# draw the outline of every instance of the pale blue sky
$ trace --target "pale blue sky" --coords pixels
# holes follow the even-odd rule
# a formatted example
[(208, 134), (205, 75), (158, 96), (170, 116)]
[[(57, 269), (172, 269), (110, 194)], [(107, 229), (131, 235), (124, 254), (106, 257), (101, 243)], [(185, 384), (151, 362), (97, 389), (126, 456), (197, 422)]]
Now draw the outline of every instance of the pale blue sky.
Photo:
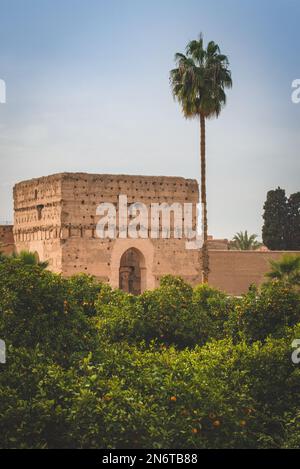
[(233, 75), (234, 88), (228, 94), (228, 104), (218, 120), (210, 121), (207, 127), (207, 143), (209, 232), (217, 237), (230, 237), (237, 231), (246, 229), (260, 234), (262, 222), (261, 213), (267, 190), (281, 186), (289, 193), (299, 190), (300, 106), (291, 103), (291, 81), (300, 77), (300, 0), (213, 0), (0, 0), (0, 78), (7, 82), (7, 104), (0, 104), (0, 173), (1, 219), (12, 219), (12, 185), (20, 180), (63, 171), (160, 175), (175, 175), (200, 179), (198, 125), (196, 121), (185, 121), (171, 95), (168, 79), (175, 52), (184, 50), (187, 43), (202, 31), (206, 40), (215, 40), (229, 57)]

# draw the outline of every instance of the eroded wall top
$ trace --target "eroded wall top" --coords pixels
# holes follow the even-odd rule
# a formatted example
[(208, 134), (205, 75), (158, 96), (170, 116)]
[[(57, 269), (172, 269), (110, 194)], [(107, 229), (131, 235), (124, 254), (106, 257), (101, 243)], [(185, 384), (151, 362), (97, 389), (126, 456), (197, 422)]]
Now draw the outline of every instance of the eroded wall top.
[(112, 175), (80, 173), (60, 173), (53, 175), (24, 181), (14, 185), (14, 232), (17, 239), (23, 233), (28, 234), (39, 231), (51, 231), (61, 238), (69, 237), (72, 233), (72, 229), (78, 230), (90, 229), (94, 230), (97, 222), (97, 207), (104, 202), (112, 203), (117, 207), (119, 195), (127, 195), (128, 204), (135, 202), (140, 202), (148, 206), (153, 203), (166, 203), (170, 205), (174, 203), (192, 203), (195, 209), (199, 199), (198, 181), (179, 177)]
[(27, 229), (35, 227), (40, 227), (51, 226), (60, 224), (61, 214), (62, 190), (61, 191), (63, 175), (58, 173), (57, 175), (33, 179), (16, 184), (13, 189), (14, 205), (14, 230)]
[(189, 202), (194, 204), (198, 203), (199, 198), (198, 185), (196, 180), (186, 179), (177, 177), (147, 176), (110, 175), (78, 173), (64, 173), (62, 187), (63, 208), (62, 219), (64, 223), (94, 224), (96, 209), (101, 202), (117, 204), (119, 195), (126, 195), (129, 204), (137, 201), (143, 203), (148, 206), (152, 203), (160, 203), (165, 202), (169, 204), (176, 202), (182, 203)]

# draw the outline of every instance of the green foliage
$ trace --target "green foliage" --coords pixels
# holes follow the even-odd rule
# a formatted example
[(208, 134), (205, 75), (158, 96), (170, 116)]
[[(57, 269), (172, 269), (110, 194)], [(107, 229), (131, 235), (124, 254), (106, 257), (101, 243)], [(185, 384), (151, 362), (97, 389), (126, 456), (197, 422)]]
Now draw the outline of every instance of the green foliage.
[(265, 275), (271, 279), (275, 279), (280, 281), (287, 286), (291, 287), (300, 285), (300, 255), (290, 255), (286, 254), (278, 261), (273, 261), (275, 260), (270, 261), (271, 266), (272, 270)]
[(103, 341), (108, 337), (115, 342), (125, 340), (131, 343), (138, 343), (142, 341), (148, 344), (154, 340), (159, 344), (170, 345), (175, 345), (179, 348), (190, 347), (200, 344), (204, 344), (209, 338), (223, 338), (224, 334), (223, 329), (224, 323), (228, 318), (230, 310), (235, 301), (222, 293), (205, 285), (201, 285), (194, 290), (180, 278), (165, 276), (161, 281), (160, 287), (153, 291), (148, 291), (137, 297), (118, 291), (112, 291), (109, 286), (104, 287), (96, 302), (96, 306), (98, 314), (96, 323)]
[(37, 352), (30, 354), (23, 350), (10, 350), (11, 364), (1, 373), (0, 426), (2, 447), (37, 448), (67, 447), (90, 448), (266, 448), (282, 446), (288, 427), (281, 425), (288, 412), (293, 413), (299, 405), (299, 387), (300, 383), (298, 370), (291, 364), (289, 344), (283, 339), (270, 339), (264, 344), (245, 345), (244, 341), (234, 346), (230, 340), (210, 343), (203, 347), (197, 347), (192, 350), (177, 351), (172, 347), (159, 351), (150, 347), (146, 350), (123, 344), (121, 354), (119, 345), (111, 345), (101, 349), (94, 358), (91, 354), (75, 366), (64, 369), (48, 360)]
[(0, 263), (0, 336), (7, 342), (7, 363), (0, 366), (0, 448), (260, 448), (297, 447), (299, 441), (300, 369), (291, 362), (292, 340), (300, 337), (299, 293), (279, 281), (266, 283), (261, 290), (253, 288), (240, 299), (233, 299), (207, 285), (202, 285), (193, 289), (181, 279), (168, 276), (162, 279), (160, 288), (136, 297), (97, 283), (92, 277), (81, 275), (66, 279), (46, 271), (37, 265), (29, 265), (19, 259), (4, 258)]
[(279, 187), (276, 190), (272, 190), (267, 193), (267, 199), (264, 205), (264, 215), (263, 213), (264, 223), (262, 233), (263, 242), (270, 250), (300, 250), (300, 191), (287, 198), (284, 190)]
[(92, 317), (96, 314), (95, 302), (98, 296), (104, 287), (104, 286), (98, 283), (95, 278), (89, 275), (81, 274), (73, 276), (69, 279), (68, 284), (69, 289), (68, 293), (80, 308), (81, 307), (85, 315)]
[(68, 280), (45, 270), (37, 265), (32, 265), (18, 258), (6, 258), (0, 264), (0, 296), (1, 300), (0, 309), (0, 337), (4, 337), (7, 343), (19, 347), (34, 348), (41, 345), (46, 353), (54, 357), (60, 363), (69, 362), (73, 353), (83, 353), (91, 349), (96, 336), (91, 324), (85, 315), (83, 309), (71, 295)]
[(287, 215), (287, 198), (284, 190), (279, 187), (275, 190), (272, 190), (267, 193), (267, 199), (264, 205), (264, 213), (263, 215), (264, 223), (262, 231), (263, 244), (272, 250), (286, 250), (286, 237)]
[(218, 116), (226, 102), (225, 88), (231, 88), (232, 84), (231, 73), (229, 69), (228, 57), (221, 53), (219, 46), (215, 42), (210, 41), (205, 48), (202, 35), (200, 35), (199, 40), (194, 40), (189, 43), (186, 48), (186, 55), (178, 52), (175, 56), (177, 67), (170, 72), (170, 81), (174, 98), (179, 102), (182, 107), (183, 113), (186, 118), (193, 118), (201, 115), (206, 118)]
[(293, 250), (300, 250), (300, 192), (296, 192), (298, 193), (291, 194), (288, 201), (288, 222), (287, 233), (288, 249)]
[(263, 341), (269, 336), (280, 337), (284, 337), (286, 327), (294, 325), (300, 321), (300, 307), (299, 294), (277, 280), (269, 283), (264, 284), (259, 292), (254, 288), (249, 291), (236, 306), (231, 316), (229, 323), (231, 327), (231, 332), (233, 336), (239, 332), (247, 341), (252, 342), (259, 340)]
[(240, 232), (236, 233), (233, 239), (230, 244), (230, 248), (232, 249), (243, 250), (254, 250), (258, 249), (261, 245), (261, 243), (256, 240), (257, 236), (256, 234), (248, 235), (247, 229), (245, 232)]
[(203, 284), (196, 287), (193, 294), (193, 305), (194, 315), (198, 316), (201, 320), (200, 326), (201, 330), (201, 341), (195, 342), (201, 344), (206, 342), (211, 339), (223, 339), (226, 335), (226, 326), (232, 312), (239, 301), (234, 298), (230, 297), (224, 293), (217, 290), (205, 284)]
[(18, 259), (23, 263), (29, 265), (37, 265), (42, 268), (47, 268), (48, 264), (48, 262), (46, 261), (40, 262), (37, 254), (24, 250), (17, 254), (15, 253), (11, 254), (13, 258)]

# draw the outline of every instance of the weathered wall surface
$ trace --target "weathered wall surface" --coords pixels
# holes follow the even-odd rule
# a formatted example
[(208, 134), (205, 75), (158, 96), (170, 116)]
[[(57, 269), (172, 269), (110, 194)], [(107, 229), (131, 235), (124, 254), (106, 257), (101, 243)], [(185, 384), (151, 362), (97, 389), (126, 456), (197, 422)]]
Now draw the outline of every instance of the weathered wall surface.
[[(235, 295), (239, 295), (247, 291), (251, 283), (259, 285), (266, 280), (265, 275), (270, 269), (270, 260), (278, 260), (288, 252), (276, 251), (270, 251), (266, 252), (256, 251), (223, 251), (217, 250), (209, 252), (210, 258), (210, 270), (209, 281), (210, 285), (220, 289), (225, 292)], [(292, 254), (300, 255), (300, 251), (288, 253)]]
[[(160, 277), (168, 273), (175, 275), (181, 275), (188, 281), (195, 283), (200, 282), (199, 252), (185, 250), (185, 241), (173, 238), (167, 239), (150, 239), (150, 209), (149, 213), (149, 239), (98, 239), (96, 232), (96, 225), (100, 218), (96, 211), (99, 204), (108, 202), (114, 204), (117, 209), (119, 195), (126, 195), (128, 205), (137, 202), (144, 203), (149, 209), (151, 203), (165, 203), (169, 204), (190, 202), (194, 204), (198, 203), (198, 187), (196, 181), (169, 177), (125, 176), (84, 174), (80, 173), (63, 174), (62, 191), (62, 211), (61, 218), (63, 231), (62, 258), (62, 273), (68, 276), (80, 272), (89, 273), (104, 281), (109, 281), (114, 287), (118, 287), (120, 259), (126, 250), (132, 248), (138, 249), (147, 261), (146, 288), (152, 288), (158, 285)], [(116, 230), (119, 229), (117, 210)]]
[(62, 201), (61, 192), (61, 183), (62, 179), (61, 175), (54, 175), (22, 182), (14, 186), (14, 236), (17, 253), (23, 250), (27, 250), (37, 253), (40, 260), (44, 260), (48, 261), (50, 270), (56, 272), (60, 272), (62, 267), (61, 260), (61, 205)]
[(3, 254), (9, 255), (13, 253), (15, 248), (14, 244), (13, 227), (12, 225), (0, 225), (0, 252), (5, 253)]
[[(158, 239), (150, 239), (150, 203), (166, 203), (170, 206), (174, 203), (193, 203), (195, 208), (198, 201), (198, 186), (196, 181), (172, 177), (161, 177), (102, 175), (81, 173), (63, 173), (19, 183), (14, 188), (14, 207), (15, 211), (14, 234), (17, 252), (24, 249), (37, 253), (40, 260), (47, 260), (52, 271), (68, 276), (83, 272), (94, 275), (100, 280), (110, 282), (114, 287), (118, 287), (120, 260), (126, 249), (137, 248), (145, 260), (145, 277), (144, 288), (153, 288), (159, 285), (160, 277), (166, 274), (181, 275), (185, 280), (195, 284), (201, 281), (199, 253), (192, 250), (185, 250), (185, 239), (174, 239), (172, 227), (174, 220), (171, 216), (171, 239), (161, 239), (161, 232), (158, 233)], [(149, 209), (149, 239), (101, 239), (97, 237), (96, 227), (100, 217), (96, 212), (97, 208), (102, 202), (114, 204), (117, 209), (119, 195), (126, 195), (128, 204), (138, 202), (144, 203)], [(196, 215), (194, 210), (193, 221), (195, 229)], [(117, 233), (119, 228), (117, 210), (117, 220), (116, 227)]]
[(229, 243), (227, 239), (213, 239), (212, 236), (209, 236), (208, 239), (208, 249), (211, 250), (228, 250), (229, 248)]

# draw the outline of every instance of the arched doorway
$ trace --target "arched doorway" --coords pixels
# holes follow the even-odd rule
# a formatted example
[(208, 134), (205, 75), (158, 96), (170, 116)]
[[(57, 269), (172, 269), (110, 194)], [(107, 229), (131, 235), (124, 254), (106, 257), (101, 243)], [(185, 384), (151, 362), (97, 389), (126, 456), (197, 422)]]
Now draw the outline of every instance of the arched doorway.
[(122, 256), (120, 261), (119, 276), (119, 288), (124, 291), (135, 295), (139, 295), (144, 289), (146, 271), (145, 266), (145, 260), (143, 255), (140, 251), (135, 248), (130, 248), (124, 252)]

